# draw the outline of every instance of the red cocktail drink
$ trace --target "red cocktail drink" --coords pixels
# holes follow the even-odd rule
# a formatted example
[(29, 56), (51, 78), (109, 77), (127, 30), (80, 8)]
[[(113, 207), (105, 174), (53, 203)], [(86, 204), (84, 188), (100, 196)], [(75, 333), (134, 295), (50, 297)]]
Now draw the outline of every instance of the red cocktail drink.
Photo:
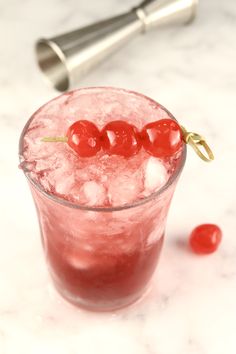
[(142, 148), (135, 156), (128, 158), (116, 155), (110, 155), (102, 150), (92, 157), (81, 158), (64, 142), (47, 143), (40, 140), (45, 136), (64, 136), (69, 126), (78, 120), (85, 119), (95, 123), (100, 130), (109, 121), (122, 120), (133, 124), (140, 130), (146, 123), (165, 118), (174, 119), (170, 113), (156, 102), (140, 94), (115, 88), (89, 88), (78, 90), (62, 95), (46, 104), (35, 113), (26, 125), (20, 141), (20, 151), (21, 165), (28, 179), (38, 214), (44, 250), (52, 278), (59, 292), (72, 303), (93, 310), (111, 310), (125, 306), (137, 300), (146, 289), (157, 264), (163, 242), (166, 218), (177, 180), (184, 163), (186, 151), (184, 145), (177, 155), (161, 159), (151, 156)]

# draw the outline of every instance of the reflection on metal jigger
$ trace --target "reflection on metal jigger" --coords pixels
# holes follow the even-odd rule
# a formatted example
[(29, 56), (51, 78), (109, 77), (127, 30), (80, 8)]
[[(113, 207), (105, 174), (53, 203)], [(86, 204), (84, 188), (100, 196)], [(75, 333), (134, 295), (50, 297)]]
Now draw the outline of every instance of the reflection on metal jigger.
[(198, 0), (146, 0), (138, 6), (123, 14), (73, 31), (59, 36), (48, 39), (40, 39), (36, 45), (36, 53), (39, 66), (45, 75), (56, 89), (60, 91), (64, 91), (71, 87), (75, 87), (77, 82), (97, 64), (107, 57), (137, 34), (146, 32), (152, 28), (164, 25), (177, 24), (183, 24), (191, 22), (195, 17), (198, 4)]

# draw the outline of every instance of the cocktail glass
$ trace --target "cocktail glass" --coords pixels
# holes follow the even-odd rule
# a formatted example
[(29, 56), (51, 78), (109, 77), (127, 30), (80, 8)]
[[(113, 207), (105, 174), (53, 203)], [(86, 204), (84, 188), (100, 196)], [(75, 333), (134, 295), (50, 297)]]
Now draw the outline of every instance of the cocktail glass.
[[(23, 164), (23, 170), (28, 180), (37, 211), (43, 246), (50, 273), (54, 283), (60, 294), (71, 303), (90, 310), (101, 311), (109, 311), (124, 307), (138, 300), (147, 289), (158, 262), (163, 243), (167, 215), (178, 178), (184, 165), (186, 156), (186, 149), (184, 145), (181, 153), (176, 160), (168, 181), (158, 190), (142, 198), (123, 205), (113, 206), (89, 206), (69, 201), (56, 194), (48, 193), (40, 184), (36, 182)], [(175, 118), (165, 108), (149, 98), (134, 92), (113, 88), (103, 87), (82, 89), (67, 93), (51, 101), (37, 111), (27, 123), (22, 133), (20, 141), (20, 158), (24, 152), (24, 138), (33, 120), (44, 111), (49, 112), (52, 105), (72, 105), (83, 94), (83, 103), (76, 108), (76, 113), (79, 118), (83, 117), (87, 96), (89, 103), (86, 107), (86, 114), (90, 114), (94, 117), (102, 111), (107, 121), (114, 119), (114, 110), (119, 119), (126, 120), (132, 115), (134, 121), (143, 124), (147, 119), (156, 120), (164, 117)], [(99, 94), (100, 99), (91, 99), (95, 94)], [(74, 98), (68, 104), (68, 99), (63, 99), (70, 96)]]

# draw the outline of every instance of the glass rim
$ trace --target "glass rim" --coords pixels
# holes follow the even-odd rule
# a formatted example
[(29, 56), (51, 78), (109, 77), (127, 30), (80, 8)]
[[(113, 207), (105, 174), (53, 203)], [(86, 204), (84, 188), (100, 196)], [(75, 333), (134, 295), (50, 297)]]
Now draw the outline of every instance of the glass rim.
[[(91, 206), (81, 205), (67, 200), (61, 197), (55, 195), (48, 192), (38, 183), (32, 178), (26, 168), (22, 168), (23, 171), (28, 181), (40, 192), (45, 196), (51, 200), (55, 202), (71, 208), (76, 209), (88, 211), (101, 212), (111, 212), (120, 211), (133, 208), (145, 204), (161, 195), (164, 191), (168, 189), (172, 184), (179, 176), (184, 166), (186, 159), (187, 151), (186, 144), (184, 144), (182, 153), (180, 161), (177, 167), (166, 183), (158, 190), (143, 198), (133, 202), (125, 204), (112, 207), (107, 207)], [(26, 123), (21, 133), (19, 143), (19, 157), (20, 163), (22, 162), (23, 144), (25, 134), (27, 131), (30, 124), (34, 118), (36, 114), (40, 112), (45, 106), (62, 96), (68, 94), (75, 92), (82, 91), (88, 91), (100, 89), (111, 90), (122, 92), (135, 95), (156, 104), (167, 113), (170, 118), (177, 121), (175, 117), (163, 106), (156, 101), (143, 94), (130, 90), (108, 86), (93, 86), (89, 87), (81, 88), (65, 92), (58, 96), (50, 100), (43, 105), (37, 110), (31, 116)]]

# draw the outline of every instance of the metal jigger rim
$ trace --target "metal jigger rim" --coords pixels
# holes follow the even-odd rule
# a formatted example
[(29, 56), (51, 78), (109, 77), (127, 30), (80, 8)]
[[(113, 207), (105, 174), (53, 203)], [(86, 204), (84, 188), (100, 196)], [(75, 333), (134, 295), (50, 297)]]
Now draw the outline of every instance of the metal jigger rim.
[[(37, 61), (37, 62), (40, 69), (44, 76), (45, 80), (51, 84), (54, 88), (61, 92), (67, 91), (70, 86), (70, 78), (69, 71), (67, 65), (67, 60), (61, 48), (53, 41), (49, 39), (42, 38), (37, 41), (35, 48)], [(42, 56), (43, 52), (41, 52), (45, 49), (50, 50), (52, 55), (54, 56), (54, 59), (58, 61), (58, 65), (60, 65), (60, 71), (63, 75), (62, 80), (56, 80), (49, 72), (48, 68), (45, 68), (44, 65)]]

